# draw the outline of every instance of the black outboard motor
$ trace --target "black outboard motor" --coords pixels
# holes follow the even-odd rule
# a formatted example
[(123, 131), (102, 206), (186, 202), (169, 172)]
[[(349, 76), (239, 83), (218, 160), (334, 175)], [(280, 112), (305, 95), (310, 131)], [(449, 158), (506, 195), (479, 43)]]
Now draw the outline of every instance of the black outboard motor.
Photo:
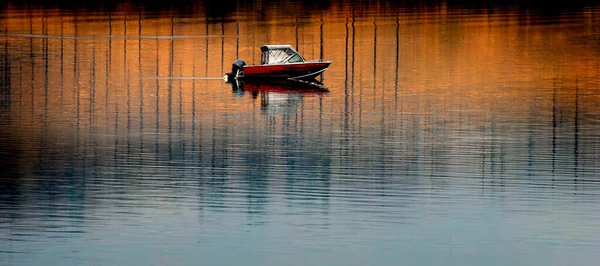
[(232, 63), (232, 71), (228, 73), (227, 74), (228, 82), (237, 78), (241, 75), (243, 75), (243, 66), (245, 66), (246, 65), (244, 61), (240, 59), (238, 59)]

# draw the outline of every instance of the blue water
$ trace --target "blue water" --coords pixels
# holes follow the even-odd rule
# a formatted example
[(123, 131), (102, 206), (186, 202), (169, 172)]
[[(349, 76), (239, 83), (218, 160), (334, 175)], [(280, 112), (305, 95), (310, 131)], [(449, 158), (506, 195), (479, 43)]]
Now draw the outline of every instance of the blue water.
[[(600, 260), (600, 105), (599, 6), (587, 3), (549, 12), (526, 6), (477, 6), (430, 3), (415, 6), (377, 3), (313, 5), (293, 1), (284, 3), (243, 2), (222, 11), (203, 6), (170, 12), (143, 11), (136, 5), (119, 5), (112, 12), (93, 8), (75, 11), (63, 8), (7, 6), (2, 10), (0, 45), (0, 265), (515, 265), (593, 265)], [(308, 59), (332, 59), (333, 63), (316, 84), (246, 84), (241, 89), (221, 80), (237, 57), (250, 64), (258, 62), (260, 44), (290, 43)], [(304, 11), (290, 17), (291, 10)]]

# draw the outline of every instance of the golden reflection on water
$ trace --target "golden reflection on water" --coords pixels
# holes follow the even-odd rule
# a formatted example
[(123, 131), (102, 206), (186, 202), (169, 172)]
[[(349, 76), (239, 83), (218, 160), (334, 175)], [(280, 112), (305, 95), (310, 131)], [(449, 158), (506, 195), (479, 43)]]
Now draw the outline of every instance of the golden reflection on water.
[[(14, 128), (44, 128), (58, 138), (73, 138), (76, 132), (89, 131), (115, 136), (136, 132), (143, 135), (146, 129), (155, 128), (158, 135), (176, 125), (189, 132), (198, 125), (217, 127), (227, 123), (228, 113), (255, 113), (256, 105), (234, 100), (228, 85), (219, 80), (237, 57), (249, 63), (258, 63), (258, 46), (269, 43), (290, 43), (308, 59), (324, 58), (334, 62), (322, 79), (331, 92), (325, 101), (320, 97), (307, 99), (307, 109), (320, 112), (303, 112), (303, 122), (336, 120), (339, 113), (355, 127), (376, 128), (379, 122), (397, 125), (418, 114), (433, 116), (434, 121), (457, 121), (464, 118), (482, 123), (494, 116), (506, 116), (507, 120), (531, 120), (539, 111), (546, 122), (555, 114), (559, 106), (561, 116), (574, 117), (575, 109), (585, 115), (597, 112), (600, 65), (598, 34), (598, 11), (591, 9), (577, 15), (561, 17), (551, 24), (537, 24), (536, 16), (512, 9), (475, 13), (465, 10), (451, 10), (444, 5), (416, 12), (390, 11), (384, 6), (364, 7), (337, 5), (301, 16), (285, 16), (290, 7), (274, 6), (248, 7), (266, 11), (257, 15), (243, 10), (220, 22), (208, 22), (199, 9), (197, 16), (181, 18), (169, 13), (154, 18), (127, 5), (114, 13), (65, 12), (60, 10), (19, 10), (7, 8), (2, 15), (6, 33), (3, 48), (9, 63), (11, 106)], [(257, 121), (241, 120), (235, 124), (253, 123)]]

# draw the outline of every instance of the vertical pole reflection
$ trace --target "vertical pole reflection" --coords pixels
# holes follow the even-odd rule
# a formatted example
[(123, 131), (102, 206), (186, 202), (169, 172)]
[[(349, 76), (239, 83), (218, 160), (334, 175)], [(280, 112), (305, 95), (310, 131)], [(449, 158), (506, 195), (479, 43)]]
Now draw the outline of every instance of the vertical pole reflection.
[[(118, 156), (119, 136), (118, 132), (119, 124), (119, 97), (115, 97), (115, 103), (114, 107), (115, 113), (115, 121), (114, 136), (115, 140), (114, 149), (114, 161), (116, 167), (116, 165)], [(124, 37), (123, 41), (126, 42), (126, 40)], [(119, 95), (115, 92), (115, 96)], [(111, 59), (111, 64), (112, 62), (112, 57)], [(119, 88), (116, 89), (119, 90)]]
[(108, 15), (108, 20), (109, 34), (107, 42), (107, 51), (106, 56), (105, 73), (106, 71), (105, 78), (105, 119), (107, 134), (109, 129), (108, 123), (109, 119), (109, 111), (110, 88), (110, 84), (109, 80), (111, 67), (112, 49), (112, 16), (110, 11)]
[(64, 24), (62, 12), (61, 11), (60, 18), (60, 102), (59, 106), (60, 110), (60, 113), (62, 113), (64, 104), (64, 99), (63, 101), (64, 95), (64, 39), (63, 35), (64, 33)]
[[(324, 24), (323, 15), (321, 12), (320, 23), (320, 54), (319, 58), (322, 59), (324, 58), (324, 50), (323, 52), (324, 44)], [(325, 81), (324, 80), (324, 73), (321, 73), (321, 82)]]
[(90, 84), (89, 115), (89, 123), (90, 135), (94, 137), (94, 131), (95, 127), (94, 123), (95, 115), (95, 95), (96, 87), (95, 89), (96, 75), (95, 71), (96, 63), (96, 42), (94, 39), (92, 46), (92, 56), (91, 65)]
[[(196, 136), (196, 79), (192, 79), (192, 84), (192, 134), (192, 156), (198, 156), (198, 166), (202, 167), (201, 161), (202, 155), (200, 147), (196, 147), (196, 139), (200, 139), (199, 144), (201, 142), (201, 138)], [(203, 202), (203, 195), (204, 189), (203, 178), (199, 178), (198, 181), (197, 197), (198, 203), (197, 205), (199, 210), (198, 212), (199, 222), (202, 222), (204, 217), (203, 208), (205, 205)], [(197, 60), (198, 42), (196, 38), (193, 41), (192, 72), (194, 77), (196, 77), (197, 71)], [(236, 60), (239, 44), (239, 25), (237, 29), (236, 42)], [(201, 144), (197, 145), (201, 147)], [(236, 26), (238, 25), (236, 21)]]
[(399, 46), (399, 31), (400, 27), (399, 16), (397, 16), (396, 23), (396, 48), (395, 69), (395, 80), (394, 101), (394, 116), (398, 115), (397, 114), (398, 107), (398, 103), (399, 73), (399, 55), (400, 51)]
[(129, 166), (129, 161), (131, 156), (129, 156), (131, 152), (131, 93), (130, 82), (127, 64), (127, 41), (128, 43), (127, 34), (127, 13), (124, 13), (123, 22), (123, 28), (124, 26), (123, 35), (123, 73), (125, 77), (126, 89), (127, 93), (126, 106), (127, 122), (126, 126), (127, 130), (127, 138), (126, 142), (127, 148), (127, 156), (126, 160)]
[[(537, 114), (534, 109), (529, 112), (531, 113), (531, 117), (529, 121), (528, 132), (529, 133), (528, 138), (528, 149), (527, 160), (528, 164), (527, 166), (528, 178), (531, 178), (533, 175), (534, 157), (533, 153), (534, 153), (535, 140), (534, 142), (535, 134), (535, 125), (534, 121), (537, 121)], [(485, 155), (485, 151), (481, 154)]]
[(224, 69), (224, 57), (225, 53), (224, 49), (225, 33), (225, 29), (223, 19), (221, 21), (221, 68), (219, 69)]
[(574, 134), (574, 181), (577, 182), (578, 180), (579, 153), (579, 137), (580, 133), (579, 128), (579, 95), (578, 80), (576, 80), (576, 86), (575, 90), (576, 94), (575, 97), (575, 101)]
[[(208, 76), (208, 72), (209, 52), (209, 40), (210, 39), (206, 38), (205, 45), (205, 76)], [(201, 139), (199, 148), (200, 152), (199, 159), (199, 164), (202, 165), (203, 158), (202, 155), (202, 141)], [(205, 35), (209, 37), (209, 31), (208, 18), (205, 22)], [(205, 82), (204, 86), (208, 88), (208, 80), (205, 80)], [(202, 130), (203, 125), (201, 122), (200, 126)], [(215, 127), (213, 123), (213, 130), (214, 128)], [(212, 154), (214, 155), (214, 149)], [(254, 42), (254, 38), (252, 38), (253, 40)], [(214, 143), (214, 139), (213, 137), (213, 141)]]
[(169, 52), (169, 68), (168, 91), (168, 111), (167, 109), (168, 117), (168, 136), (169, 162), (171, 162), (172, 156), (172, 135), (171, 137), (172, 131), (172, 87), (173, 75), (174, 53), (174, 15), (171, 11), (171, 30), (170, 34), (171, 38), (169, 43), (170, 47)]
[[(155, 94), (156, 104), (156, 111), (155, 116), (156, 122), (155, 120), (156, 125), (155, 132), (156, 137), (155, 144), (155, 153), (156, 159), (155, 161), (157, 165), (159, 161), (159, 139), (160, 141), (159, 134), (159, 129), (160, 123), (159, 119), (160, 109), (160, 97), (159, 78), (158, 80), (160, 67), (159, 60), (159, 55), (160, 49), (159, 40), (157, 37), (156, 42), (156, 65), (155, 74), (157, 78), (155, 80), (155, 86), (156, 90)], [(156, 35), (160, 35), (159, 29), (157, 26), (157, 30)]]
[[(381, 155), (381, 159), (376, 161), (384, 165), (387, 164), (383, 161), (387, 159), (387, 153), (388, 149), (386, 145), (385, 146), (385, 141), (387, 133), (386, 125), (385, 96), (385, 87), (382, 87), (381, 100), (381, 121), (380, 128), (381, 132), (380, 139)], [(374, 49), (374, 90), (377, 91), (377, 81), (376, 83), (377, 78), (376, 74), (377, 66), (377, 29), (376, 18), (374, 24), (374, 40), (375, 38)], [(380, 167), (378, 167), (381, 171), (385, 171)], [(381, 181), (383, 182), (385, 179), (382, 178)]]
[(377, 97), (376, 83), (377, 71), (377, 28), (376, 19), (374, 19), (373, 26), (374, 26), (373, 53), (373, 92), (374, 108), (376, 105), (375, 101)]
[[(93, 150), (94, 156), (92, 156), (94, 161), (94, 169), (97, 169), (99, 158), (98, 154), (99, 152), (98, 145), (98, 141), (96, 135), (96, 127), (95, 123), (96, 119), (95, 113), (96, 93), (96, 49), (97, 41), (93, 40), (92, 52), (91, 75), (90, 89), (91, 91), (90, 103), (89, 120), (89, 125), (90, 137), (93, 143)], [(96, 177), (97, 171), (93, 171), (93, 175)], [(87, 153), (85, 158), (88, 158)], [(84, 147), (88, 147), (85, 144)]]
[[(34, 63), (35, 59), (33, 47), (33, 39), (34, 38), (30, 37), (30, 57), (31, 63), (30, 61), (31, 67), (31, 104), (30, 102), (31, 110), (31, 118), (30, 122), (32, 127), (34, 126), (35, 112), (34, 108), (35, 104), (35, 65)], [(31, 9), (30, 12), (29, 22), (30, 30), (30, 35), (33, 35), (33, 15)]]
[(298, 16), (296, 16), (295, 33), (295, 46), (298, 51), (299, 51), (299, 46), (298, 48), (299, 42), (299, 20)]
[[(192, 79), (192, 148), (193, 156), (198, 156), (198, 166), (202, 167), (201, 137), (196, 137), (196, 79)], [(197, 194), (199, 213), (198, 211), (199, 221), (202, 222), (204, 215), (202, 206), (206, 206), (203, 202), (204, 182), (204, 178), (199, 178), (198, 183), (198, 196)], [(197, 59), (198, 43), (197, 39), (194, 39), (193, 49), (192, 66), (192, 72), (194, 77), (196, 77), (197, 71)], [(239, 26), (237, 27), (238, 32), (236, 36), (236, 47), (239, 46)], [(200, 139), (198, 146), (196, 148), (196, 139)], [(236, 60), (237, 56), (238, 49), (236, 48)]]
[(78, 62), (78, 14), (74, 14), (74, 43), (73, 52), (74, 56), (73, 63), (73, 70), (74, 80), (73, 78), (75, 84), (74, 88), (75, 88), (77, 116), (76, 122), (77, 142), (76, 148), (79, 149), (80, 123), (80, 100), (81, 98), (80, 89), (81, 91), (79, 79)]
[[(362, 103), (363, 95), (363, 85), (361, 84), (359, 84), (358, 101), (358, 135), (361, 136), (362, 136), (362, 107), (363, 101)], [(358, 81), (362, 83), (362, 78)]]
[(556, 106), (556, 98), (557, 94), (556, 83), (556, 79), (554, 82), (553, 95), (552, 104), (553, 102), (552, 115), (552, 167), (552, 180), (554, 183), (555, 179), (555, 171), (556, 151), (556, 134), (557, 120), (556, 111), (557, 113)]
[[(192, 79), (192, 121), (191, 120), (192, 126), (191, 130), (192, 138), (192, 149), (193, 155), (200, 154), (195, 152), (196, 146), (196, 89), (196, 79)], [(192, 75), (196, 78), (196, 61), (197, 41), (193, 40), (193, 44), (192, 69)], [(238, 37), (239, 33), (236, 33), (236, 60), (238, 51), (237, 48), (239, 44), (239, 39)], [(237, 23), (236, 21), (236, 26), (239, 27)], [(240, 29), (237, 28), (236, 32)]]
[(342, 145), (345, 146), (348, 142), (349, 119), (349, 104), (348, 71), (349, 73), (348, 64), (348, 56), (349, 36), (348, 19), (346, 19), (345, 27), (346, 31), (345, 40), (345, 78), (344, 85), (345, 83), (344, 90), (344, 128), (343, 132), (344, 136)]
[(236, 21), (236, 59), (239, 58), (239, 22)]
[[(10, 64), (9, 51), (9, 47), (8, 36), (4, 36), (4, 52), (2, 56), (3, 64), (2, 78), (2, 82), (0, 84), (0, 112), (3, 107), (7, 107), (13, 104), (10, 97), (12, 93), (11, 79), (11, 75), (12, 70)], [(8, 33), (8, 22), (4, 22), (5, 26), (4, 32)]]
[[(142, 67), (142, 59), (141, 61), (142, 55), (142, 14), (141, 9), (138, 12), (138, 59), (139, 91), (140, 105), (139, 109), (140, 117), (139, 131), (140, 135), (140, 153), (144, 152), (144, 136), (143, 132), (144, 126), (144, 99), (143, 95), (144, 93), (142, 75), (143, 70)], [(145, 156), (141, 156), (141, 160), (143, 160)]]
[(96, 40), (92, 40), (92, 61), (90, 67), (90, 96), (89, 103), (88, 124), (89, 130), (88, 137), (94, 145), (91, 150), (95, 153), (95, 156), (90, 156), (87, 154), (88, 150), (88, 145), (83, 145), (83, 153), (86, 158), (94, 157), (94, 166), (98, 166), (98, 144), (96, 140), (95, 135), (94, 114), (94, 110), (96, 90)]
[(397, 13), (396, 20), (396, 47), (395, 70), (395, 75), (394, 98), (394, 107), (393, 118), (394, 124), (398, 129), (391, 132), (401, 132), (403, 125), (403, 120), (401, 119), (402, 115), (399, 115), (398, 109), (399, 109), (398, 95), (399, 85), (399, 75), (400, 41), (399, 35), (400, 31), (400, 13)]
[[(205, 38), (206, 42), (205, 43), (205, 53), (206, 51), (205, 58), (205, 76), (208, 76), (208, 71), (209, 53), (209, 38)], [(206, 33), (205, 33), (207, 37), (209, 34), (209, 28), (208, 21), (206, 21), (206, 30), (205, 28)]]
[(355, 78), (355, 51), (356, 29), (355, 24), (356, 20), (354, 8), (354, 5), (352, 5), (352, 21), (351, 25), (352, 31), (352, 53), (351, 51), (352, 56), (351, 67), (352, 71), (351, 86), (351, 95), (352, 95), (351, 99), (352, 105), (351, 111), (354, 115), (355, 102), (354, 95), (355, 95), (354, 90), (355, 86), (354, 82)]
[[(20, 109), (23, 105), (23, 94), (24, 90), (23, 81), (23, 71), (24, 73), (23, 66), (23, 61), (25, 60), (17, 60), (19, 67), (19, 83), (18, 104)], [(19, 119), (21, 119), (23, 114), (19, 114)], [(62, 72), (61, 70), (61, 74), (62, 76)], [(8, 41), (7, 44), (8, 46)]]
[[(179, 154), (185, 154), (185, 146), (186, 142), (184, 141), (180, 141), (183, 139), (185, 124), (184, 126), (183, 113), (183, 83), (181, 79), (179, 79), (179, 114), (178, 112), (179, 120), (179, 143), (180, 145)], [(183, 69), (182, 64), (179, 64), (179, 67), (180, 77), (183, 72), (182, 67)]]
[[(40, 149), (45, 150), (47, 146), (48, 142), (48, 121), (48, 81), (48, 38), (45, 37), (41, 39), (43, 66), (44, 79), (43, 84), (43, 109), (41, 125)], [(46, 11), (43, 9), (41, 19), (41, 34), (46, 36)], [(39, 152), (39, 164), (40, 166), (44, 164), (44, 159), (43, 152)], [(36, 108), (32, 108), (32, 110)]]
[[(43, 118), (44, 118), (43, 124), (45, 129), (47, 129), (48, 111), (49, 85), (48, 68), (49, 67), (48, 63), (48, 57), (49, 55), (48, 50), (48, 46), (49, 38), (43, 38), (42, 48), (43, 52), (44, 64), (44, 114)], [(47, 25), (46, 10), (43, 10), (42, 17), (42, 34), (47, 36)]]

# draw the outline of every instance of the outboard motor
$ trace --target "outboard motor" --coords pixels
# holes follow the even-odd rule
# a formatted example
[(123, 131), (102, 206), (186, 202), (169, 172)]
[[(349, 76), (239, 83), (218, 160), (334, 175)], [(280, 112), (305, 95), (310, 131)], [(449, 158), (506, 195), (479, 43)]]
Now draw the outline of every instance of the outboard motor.
[(232, 71), (226, 74), (229, 81), (233, 80), (237, 78), (242, 74), (243, 74), (243, 66), (245, 66), (246, 65), (244, 61), (240, 59), (238, 59), (232, 63)]

